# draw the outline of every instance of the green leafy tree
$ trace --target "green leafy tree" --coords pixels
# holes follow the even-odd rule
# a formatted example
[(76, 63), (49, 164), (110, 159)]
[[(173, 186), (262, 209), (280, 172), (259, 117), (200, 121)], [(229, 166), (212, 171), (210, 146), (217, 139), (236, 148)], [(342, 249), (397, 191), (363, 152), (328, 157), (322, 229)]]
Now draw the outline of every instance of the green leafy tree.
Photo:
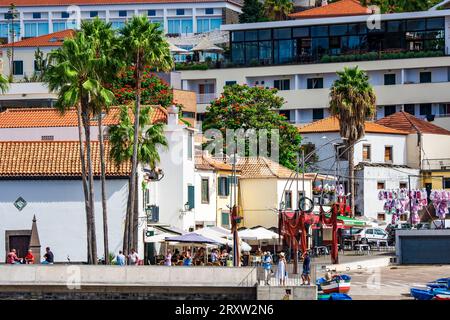
[(217, 129), (221, 131), (224, 137), (227, 129), (241, 129), (245, 130), (252, 129), (258, 130), (263, 129), (270, 130), (275, 129), (279, 129), (279, 163), (289, 168), (295, 169), (297, 164), (297, 156), (300, 149), (301, 138), (296, 127), (288, 123), (283, 115), (279, 115), (279, 110), (283, 105), (284, 99), (276, 95), (276, 89), (266, 89), (258, 87), (251, 87), (244, 85), (233, 85), (231, 86), (226, 86), (222, 96), (211, 103), (207, 110), (203, 124), (203, 130), (213, 129)]
[(352, 68), (346, 68), (342, 71), (336, 72), (339, 78), (335, 80), (330, 90), (330, 113), (338, 118), (340, 126), (340, 136), (346, 140), (349, 157), (348, 155), (349, 184), (351, 196), (351, 211), (354, 215), (355, 205), (354, 164), (354, 144), (365, 135), (365, 121), (369, 118), (373, 118), (376, 107), (376, 97), (367, 75), (364, 71), (356, 67)]
[(267, 17), (265, 16), (264, 7), (263, 3), (258, 0), (244, 0), (243, 6), (242, 8), (242, 12), (239, 16), (239, 22), (242, 23), (251, 23), (268, 21)]
[(93, 171), (92, 167), (90, 126), (93, 113), (92, 106), (92, 101), (96, 97), (102, 97), (106, 103), (110, 103), (111, 92), (102, 86), (100, 71), (104, 64), (98, 59), (92, 42), (81, 29), (73, 38), (66, 38), (61, 47), (51, 52), (49, 56), (50, 62), (45, 78), (50, 90), (59, 94), (55, 107), (63, 113), (71, 108), (76, 108), (77, 112), (82, 183), (84, 193), (87, 227), (87, 243), (88, 263), (97, 264), (97, 248), (95, 228)]
[(0, 91), (3, 95), (4, 94), (8, 91), (9, 87), (9, 82), (7, 78), (6, 78), (2, 75), (0, 75)]
[[(141, 100), (141, 87), (146, 66), (150, 66), (157, 70), (167, 71), (171, 69), (173, 65), (172, 56), (169, 49), (169, 45), (164, 36), (163, 31), (159, 28), (159, 24), (150, 23), (146, 16), (135, 16), (127, 22), (124, 27), (120, 30), (121, 40), (125, 60), (129, 66), (133, 68), (134, 72), (134, 90), (135, 94), (134, 123), (134, 136), (138, 136)], [(138, 217), (138, 206), (134, 204), (137, 196), (137, 177), (138, 155), (138, 145), (135, 143), (133, 147), (133, 154), (131, 159), (132, 165), (131, 171), (129, 196), (127, 206), (127, 212), (125, 225), (123, 249), (126, 254), (132, 247), (137, 247)]]
[(289, 14), (293, 11), (294, 7), (293, 1), (291, 0), (265, 0), (264, 4), (264, 8), (266, 17), (273, 21), (286, 20), (287, 20)]
[(373, 5), (380, 7), (381, 13), (391, 13), (406, 12), (421, 11), (425, 11), (443, 0), (361, 0), (361, 4), (366, 6)]
[(109, 83), (115, 79), (122, 62), (116, 59), (119, 48), (118, 43), (118, 39), (110, 23), (106, 23), (97, 17), (91, 21), (83, 21), (82, 29), (88, 39), (92, 44), (95, 56), (97, 60), (99, 83), (101, 87), (96, 89), (91, 96), (90, 108), (97, 119), (99, 134), (100, 164), (101, 174), (102, 217), (103, 223), (103, 237), (105, 264), (109, 264), (109, 258), (108, 221), (106, 191), (106, 170), (105, 159), (104, 136), (102, 120), (104, 113), (108, 113), (109, 107), (114, 100), (114, 96), (112, 92), (108, 90), (101, 90), (101, 88), (107, 87)]

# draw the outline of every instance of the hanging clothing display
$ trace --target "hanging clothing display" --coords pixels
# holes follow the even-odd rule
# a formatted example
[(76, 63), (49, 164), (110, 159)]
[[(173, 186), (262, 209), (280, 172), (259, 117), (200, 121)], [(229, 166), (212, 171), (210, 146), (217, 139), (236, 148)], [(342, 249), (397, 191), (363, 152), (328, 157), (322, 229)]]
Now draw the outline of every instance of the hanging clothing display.
[(410, 213), (410, 219), (413, 224), (416, 224), (421, 221), (418, 212), (428, 205), (427, 194), (426, 189), (419, 189), (409, 190), (405, 188), (400, 189), (386, 190), (380, 190), (378, 194), (378, 199), (384, 201), (384, 209), (386, 214), (392, 214), (392, 224), (396, 224), (401, 214)]
[(440, 219), (445, 219), (446, 215), (449, 214), (448, 205), (449, 207), (450, 201), (450, 191), (442, 190), (432, 190), (430, 194), (430, 199), (435, 209), (436, 214), (439, 218)]

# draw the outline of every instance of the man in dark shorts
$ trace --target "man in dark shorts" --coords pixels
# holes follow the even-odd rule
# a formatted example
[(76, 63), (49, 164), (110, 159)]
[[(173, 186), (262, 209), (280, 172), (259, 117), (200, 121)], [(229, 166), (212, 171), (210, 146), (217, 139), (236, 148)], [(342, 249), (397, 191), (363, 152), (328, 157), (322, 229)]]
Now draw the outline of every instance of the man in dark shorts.
[(310, 258), (308, 252), (309, 251), (306, 251), (303, 256), (303, 272), (301, 277), (302, 279), (302, 285), (310, 285)]
[(45, 253), (44, 258), (45, 260), (41, 263), (44, 264), (53, 264), (54, 262), (54, 256), (50, 249), (50, 247), (47, 247), (46, 249), (46, 253)]

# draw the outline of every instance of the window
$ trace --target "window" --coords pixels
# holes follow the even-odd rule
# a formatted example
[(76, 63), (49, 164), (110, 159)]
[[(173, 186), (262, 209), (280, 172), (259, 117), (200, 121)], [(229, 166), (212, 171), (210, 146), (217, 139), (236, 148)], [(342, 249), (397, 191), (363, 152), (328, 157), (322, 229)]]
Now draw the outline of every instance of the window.
[(48, 23), (44, 22), (38, 22), (40, 23), (32, 22), (26, 22), (28, 23), (24, 23), (24, 27), (25, 31), (24, 33), (25, 37), (34, 37), (48, 34), (49, 32), (49, 27)]
[(212, 8), (206, 8), (205, 10), (205, 14), (210, 15), (214, 14), (214, 9)]
[(168, 33), (171, 34), (192, 33), (193, 31), (193, 20), (191, 19), (169, 19), (168, 22)]
[(218, 180), (218, 195), (221, 196), (228, 196), (230, 192), (230, 190), (229, 179), (226, 177), (219, 177)]
[(377, 182), (377, 188), (378, 190), (382, 190), (385, 189), (385, 183), (383, 182)]
[(281, 80), (274, 80), (274, 88), (275, 88), (279, 90), (290, 90), (290, 79), (283, 79)]
[(229, 86), (233, 85), (237, 83), (236, 81), (225, 81), (225, 86)]
[(201, 200), (203, 204), (209, 204), (210, 199), (209, 198), (209, 179), (207, 178), (202, 178), (201, 181)]
[(385, 213), (378, 213), (377, 216), (377, 220), (381, 221), (385, 221), (385, 215), (386, 217)]
[(202, 33), (220, 29), (220, 27), (222, 23), (222, 19), (220, 18), (212, 18), (214, 19), (206, 18), (198, 18), (197, 21), (197, 31), (198, 33)]
[(191, 185), (188, 185), (188, 205), (190, 210), (194, 208), (195, 206), (195, 187)]
[(32, 14), (33, 18), (34, 19), (41, 19), (41, 13), (39, 12), (35, 12)]
[(176, 9), (176, 15), (185, 15), (185, 10), (183, 9)]
[(221, 214), (221, 223), (222, 227), (224, 227), (228, 228), (230, 224), (230, 215), (229, 211), (222, 211)]
[(450, 189), (450, 178), (443, 178), (443, 188), (446, 189)]
[(90, 11), (90, 16), (91, 18), (98, 17), (98, 11)]
[(190, 131), (188, 135), (187, 148), (187, 156), (189, 160), (192, 160), (193, 154), (193, 133), (191, 132)]
[(67, 12), (62, 12), (61, 14), (61, 18), (65, 19), (69, 18), (69, 13)]
[(420, 115), (424, 115), (427, 116), (432, 114), (432, 105), (430, 104), (420, 104)]
[(294, 38), (298, 38), (309, 37), (309, 28), (307, 27), (298, 27), (293, 29), (293, 36)]
[(396, 75), (394, 74), (384, 74), (384, 85), (395, 85), (396, 83)]
[(120, 10), (119, 13), (119, 17), (127, 17), (127, 11), (125, 10)]
[(420, 72), (420, 83), (431, 83), (432, 81), (432, 77), (431, 72)]
[(402, 189), (407, 189), (408, 188), (408, 184), (405, 182), (400, 182), (399, 184), (399, 188)]
[(312, 109), (313, 115), (313, 121), (315, 121), (320, 120), (324, 118), (324, 110), (323, 108), (319, 108), (317, 109)]
[(391, 146), (385, 146), (384, 157), (384, 161), (387, 162), (392, 162), (393, 160), (393, 147)]
[(335, 154), (339, 160), (340, 161), (348, 161), (349, 149), (346, 145), (347, 144), (338, 144), (334, 145), (335, 150)]
[(415, 105), (413, 104), (405, 104), (404, 107), (404, 112), (406, 112), (412, 115), (415, 115)]
[(323, 88), (323, 78), (308, 78), (307, 81), (307, 89), (318, 89)]
[(148, 16), (156, 16), (156, 10), (148, 10), (147, 13)]
[(285, 191), (285, 208), (288, 209), (292, 209), (292, 192), (290, 191)]
[(373, 235), (374, 232), (373, 231), (375, 230), (371, 229), (367, 229), (366, 232), (367, 235)]
[(23, 61), (14, 61), (13, 64), (13, 75), (23, 75)]
[(41, 141), (52, 141), (54, 140), (54, 136), (52, 135), (48, 135), (46, 136), (41, 136)]
[(385, 117), (390, 115), (396, 113), (396, 106), (394, 105), (387, 105), (389, 106), (384, 106), (384, 113)]
[(369, 145), (365, 144), (364, 146), (363, 144), (363, 154), (362, 152), (363, 161), (371, 161), (371, 145)]

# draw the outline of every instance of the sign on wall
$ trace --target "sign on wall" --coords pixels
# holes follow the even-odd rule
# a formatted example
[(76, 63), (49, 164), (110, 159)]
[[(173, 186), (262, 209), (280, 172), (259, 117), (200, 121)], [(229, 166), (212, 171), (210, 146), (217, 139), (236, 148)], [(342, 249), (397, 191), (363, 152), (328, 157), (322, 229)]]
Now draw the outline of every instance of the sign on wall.
[(21, 197), (20, 197), (14, 202), (14, 206), (20, 211), (21, 211), (25, 208), (27, 204), (26, 200)]

